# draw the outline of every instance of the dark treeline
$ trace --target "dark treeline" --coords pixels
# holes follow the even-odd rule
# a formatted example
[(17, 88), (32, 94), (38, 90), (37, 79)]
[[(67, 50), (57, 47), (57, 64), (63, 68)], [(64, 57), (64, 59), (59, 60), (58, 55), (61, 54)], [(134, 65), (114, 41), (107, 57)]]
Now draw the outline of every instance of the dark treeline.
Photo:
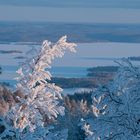
[(2, 72), (2, 68), (0, 66), (0, 75)]
[(97, 67), (89, 68), (87, 69), (88, 73), (87, 76), (89, 77), (93, 77), (102, 78), (100, 77), (104, 78), (109, 79), (113, 77), (118, 70), (119, 67), (117, 66), (99, 66)]

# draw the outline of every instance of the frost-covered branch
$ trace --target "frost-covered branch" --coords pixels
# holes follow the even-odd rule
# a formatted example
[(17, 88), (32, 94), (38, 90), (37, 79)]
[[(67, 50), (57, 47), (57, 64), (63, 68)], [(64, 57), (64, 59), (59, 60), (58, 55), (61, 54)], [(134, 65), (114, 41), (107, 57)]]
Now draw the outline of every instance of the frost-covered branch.
[(111, 139), (116, 140), (120, 139), (125, 140), (136, 140), (140, 139), (140, 68), (132, 65), (132, 63), (127, 59), (125, 59), (121, 62), (119, 62), (120, 66), (120, 68), (116, 76), (113, 81), (105, 86), (100, 87), (94, 92), (92, 97), (93, 99), (93, 113), (95, 117), (92, 121), (90, 118), (87, 122), (89, 122), (90, 126), (91, 127), (94, 134), (93, 133), (92, 139), (96, 139), (99, 138), (102, 140), (109, 140)]
[(16, 72), (20, 75), (17, 79), (18, 80), (17, 89), (18, 89), (26, 95), (25, 98), (18, 98), (19, 102), (16, 106), (14, 106), (7, 116), (10, 121), (12, 121), (13, 124), (15, 128), (19, 128), (21, 131), (25, 129), (23, 128), (29, 127), (32, 132), (37, 126), (43, 126), (44, 124), (44, 115), (46, 115), (49, 119), (53, 119), (57, 117), (58, 114), (63, 115), (64, 113), (64, 107), (60, 105), (59, 100), (60, 99), (62, 99), (61, 95), (62, 89), (54, 84), (55, 83), (49, 83), (49, 80), (51, 80), (51, 75), (48, 69), (51, 68), (51, 64), (54, 59), (63, 56), (66, 50), (71, 50), (69, 51), (75, 52), (75, 48), (76, 44), (67, 42), (67, 37), (63, 36), (59, 41), (54, 44), (46, 40), (43, 42), (42, 47), (37, 54), (33, 59), (27, 59), (26, 63)]

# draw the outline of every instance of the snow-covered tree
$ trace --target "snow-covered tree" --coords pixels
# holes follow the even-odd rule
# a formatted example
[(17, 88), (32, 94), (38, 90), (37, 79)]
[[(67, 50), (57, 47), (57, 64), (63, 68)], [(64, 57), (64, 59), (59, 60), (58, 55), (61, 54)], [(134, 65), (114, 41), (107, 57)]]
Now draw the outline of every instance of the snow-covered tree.
[(87, 125), (88, 131), (91, 135), (86, 139), (95, 140), (136, 140), (140, 139), (140, 68), (132, 65), (132, 63), (127, 59), (125, 59), (121, 62), (119, 62), (120, 66), (120, 68), (116, 76), (113, 81), (105, 86), (102, 86), (96, 90), (97, 91), (93, 93), (92, 99), (93, 97), (93, 104), (92, 108), (94, 116), (94, 118), (87, 121), (90, 125), (91, 126)]
[(55, 58), (62, 57), (64, 54), (66, 50), (71, 50), (69, 51), (75, 52), (75, 48), (76, 44), (67, 42), (67, 36), (62, 36), (64, 37), (60, 38), (58, 42), (54, 43), (52, 43), (46, 40), (43, 43), (41, 48), (32, 59), (30, 56), (17, 72), (19, 75), (19, 77), (17, 77), (18, 82), (16, 88), (25, 94), (25, 98), (22, 98), (18, 97), (18, 101), (19, 101), (15, 106), (14, 105), (8, 114), (7, 113), (7, 118), (8, 120), (13, 126), (21, 131), (25, 130), (25, 128), (31, 130), (29, 131), (33, 131), (37, 128), (44, 125), (44, 116), (51, 120), (57, 118), (58, 114), (63, 115), (64, 115), (64, 107), (60, 104), (61, 102), (62, 97), (61, 95), (62, 89), (54, 84), (55, 83), (50, 83), (51, 77), (52, 77), (49, 71), (50, 67), (51, 69), (51, 64), (54, 59)]

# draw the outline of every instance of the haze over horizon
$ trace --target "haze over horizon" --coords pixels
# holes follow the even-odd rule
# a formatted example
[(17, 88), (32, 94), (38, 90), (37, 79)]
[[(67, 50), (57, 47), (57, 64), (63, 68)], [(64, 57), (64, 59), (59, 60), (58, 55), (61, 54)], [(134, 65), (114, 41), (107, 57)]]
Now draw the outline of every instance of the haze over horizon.
[(73, 0), (68, 1), (64, 0), (38, 0), (40, 1), (36, 0), (21, 0), (23, 1), (15, 0), (0, 0), (0, 5), (5, 5), (22, 6), (35, 6), (52, 7), (81, 7), (86, 8), (84, 7), (97, 8), (129, 8), (134, 9), (132, 8), (136, 9), (135, 8), (139, 9), (140, 7), (140, 1), (138, 0), (116, 0), (118, 1), (114, 0), (75, 0), (77, 1)]
[(135, 24), (139, 24), (140, 22), (140, 18), (136, 18), (140, 16), (140, 1), (138, 0), (85, 0), (73, 0), (69, 1), (63, 0), (52, 0), (54, 1), (46, 0), (21, 0), (23, 1), (15, 0), (0, 0), (0, 21), (24, 21), (28, 22), (32, 21), (51, 22), (57, 22), (78, 23), (110, 23)]

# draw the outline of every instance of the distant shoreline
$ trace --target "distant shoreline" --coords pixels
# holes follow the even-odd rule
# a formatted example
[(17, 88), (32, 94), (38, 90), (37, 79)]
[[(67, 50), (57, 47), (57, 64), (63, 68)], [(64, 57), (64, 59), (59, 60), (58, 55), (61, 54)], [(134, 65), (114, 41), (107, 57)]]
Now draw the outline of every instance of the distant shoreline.
[(75, 23), (55, 22), (8, 22), (0, 21), (0, 42), (1, 44), (10, 43), (11, 45), (11, 42), (16, 43), (24, 44), (28, 42), (29, 45), (37, 45), (41, 44), (43, 40), (47, 39), (53, 41), (53, 42), (57, 41), (60, 36), (67, 35), (69, 40), (69, 41), (77, 43), (89, 43), (106, 42), (110, 42), (131, 43), (140, 43), (140, 24), (110, 24), (104, 23), (106, 24), (100, 23), (95, 24), (87, 23)]

